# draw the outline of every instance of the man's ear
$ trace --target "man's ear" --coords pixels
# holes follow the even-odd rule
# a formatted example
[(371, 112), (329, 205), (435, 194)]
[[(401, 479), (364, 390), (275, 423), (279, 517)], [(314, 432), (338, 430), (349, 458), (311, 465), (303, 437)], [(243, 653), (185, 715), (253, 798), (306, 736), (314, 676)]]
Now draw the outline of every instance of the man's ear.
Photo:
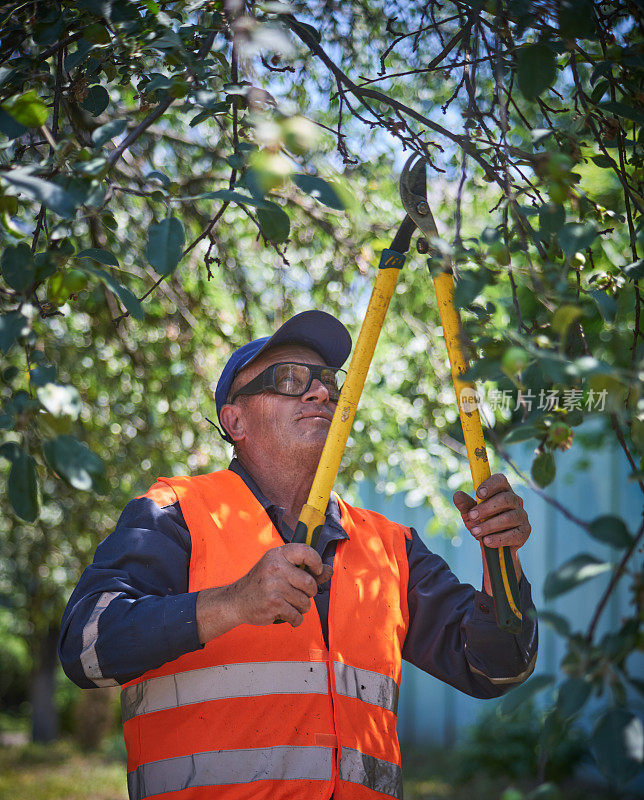
[(240, 407), (233, 404), (226, 404), (221, 409), (220, 414), (220, 418), (223, 428), (235, 442), (239, 442), (245, 438), (245, 430)]

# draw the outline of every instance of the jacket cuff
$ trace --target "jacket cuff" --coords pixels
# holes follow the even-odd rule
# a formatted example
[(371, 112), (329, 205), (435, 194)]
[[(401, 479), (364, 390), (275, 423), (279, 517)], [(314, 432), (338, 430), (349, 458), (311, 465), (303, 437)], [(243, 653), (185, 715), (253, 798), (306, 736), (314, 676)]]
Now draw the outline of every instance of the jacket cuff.
[(163, 632), (165, 643), (165, 651), (170, 655), (164, 661), (173, 660), (187, 653), (203, 648), (198, 636), (196, 613), (197, 592), (175, 595), (164, 597)]
[(536, 617), (531, 596), (531, 588), (527, 579), (523, 575), (519, 584), (519, 591), (522, 615), (522, 631), (515, 635), (502, 630), (497, 626), (496, 619), (494, 598), (483, 592), (475, 592), (473, 602), (473, 612), (466, 626), (466, 645), (465, 652), (471, 671), (485, 678), (492, 684), (510, 687), (526, 680), (532, 673), (535, 667), (538, 648), (538, 634)]

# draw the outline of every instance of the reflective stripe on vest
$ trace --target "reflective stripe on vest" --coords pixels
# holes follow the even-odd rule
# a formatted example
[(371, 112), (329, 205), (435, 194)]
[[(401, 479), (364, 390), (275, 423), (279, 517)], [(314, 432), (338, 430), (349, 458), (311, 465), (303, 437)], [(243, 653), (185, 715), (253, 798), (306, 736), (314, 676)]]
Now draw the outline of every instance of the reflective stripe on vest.
[(138, 800), (167, 792), (180, 791), (188, 788), (246, 783), (263, 780), (308, 780), (329, 781), (332, 773), (332, 750), (321, 747), (276, 746), (267, 748), (242, 749), (197, 753), (143, 764), (127, 775), (129, 797), (133, 800)]
[[(297, 662), (289, 661), (231, 664), (193, 670), (169, 676), (151, 678), (124, 688), (121, 694), (122, 717), (125, 722), (137, 716), (200, 702), (275, 694), (328, 694), (327, 668), (325, 662)], [(358, 699), (397, 713), (398, 687), (393, 679), (372, 671), (357, 668), (335, 661), (334, 668), (337, 694)]]
[(397, 798), (403, 798), (402, 768), (396, 764), (369, 756), (350, 748), (342, 747), (339, 774), (340, 779), (349, 782), (363, 785), (372, 790)]
[(334, 662), (335, 683), (338, 694), (359, 699), (364, 702), (372, 704), (397, 713), (399, 687), (393, 679), (379, 673), (354, 667), (341, 662)]

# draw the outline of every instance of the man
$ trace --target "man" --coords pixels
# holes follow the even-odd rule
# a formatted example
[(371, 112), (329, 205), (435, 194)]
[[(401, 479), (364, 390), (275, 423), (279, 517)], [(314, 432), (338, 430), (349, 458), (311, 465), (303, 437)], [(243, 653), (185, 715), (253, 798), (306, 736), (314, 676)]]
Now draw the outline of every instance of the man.
[[(215, 396), (219, 421), (236, 454), (228, 470), (190, 478), (162, 478), (142, 497), (129, 502), (113, 534), (102, 543), (71, 597), (63, 619), (59, 654), (67, 675), (82, 687), (121, 684), (130, 797), (196, 798), (400, 798), (402, 783), (395, 717), (402, 657), (452, 685), (479, 698), (499, 695), (531, 674), (536, 656), (536, 625), (525, 612), (532, 607), (527, 579), (519, 581), (525, 628), (516, 638), (496, 628), (487, 570), (483, 560), (484, 593), (458, 582), (444, 561), (427, 550), (415, 531), (331, 496), (317, 549), (288, 542), (309, 492), (339, 394), (343, 365), (352, 343), (342, 323), (322, 311), (308, 311), (289, 319), (272, 337), (254, 341), (234, 352), (221, 374)], [(502, 475), (494, 475), (480, 487), (481, 505), (461, 491), (453, 499), (472, 535), (490, 546), (510, 546), (519, 578), (522, 570), (515, 552), (529, 537), (530, 526), (520, 500)]]

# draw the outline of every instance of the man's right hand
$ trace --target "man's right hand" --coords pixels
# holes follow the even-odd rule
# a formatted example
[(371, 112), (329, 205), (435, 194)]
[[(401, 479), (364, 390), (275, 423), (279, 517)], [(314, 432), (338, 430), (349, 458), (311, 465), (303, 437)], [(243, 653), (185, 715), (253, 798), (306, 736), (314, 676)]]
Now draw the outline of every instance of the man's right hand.
[(291, 543), (268, 551), (247, 574), (229, 586), (200, 591), (197, 598), (197, 620), (199, 639), (203, 643), (241, 624), (268, 625), (279, 619), (297, 627), (303, 622), (303, 614), (310, 609), (310, 599), (317, 593), (318, 587), (331, 579), (332, 567), (323, 564), (319, 554), (308, 545)]

